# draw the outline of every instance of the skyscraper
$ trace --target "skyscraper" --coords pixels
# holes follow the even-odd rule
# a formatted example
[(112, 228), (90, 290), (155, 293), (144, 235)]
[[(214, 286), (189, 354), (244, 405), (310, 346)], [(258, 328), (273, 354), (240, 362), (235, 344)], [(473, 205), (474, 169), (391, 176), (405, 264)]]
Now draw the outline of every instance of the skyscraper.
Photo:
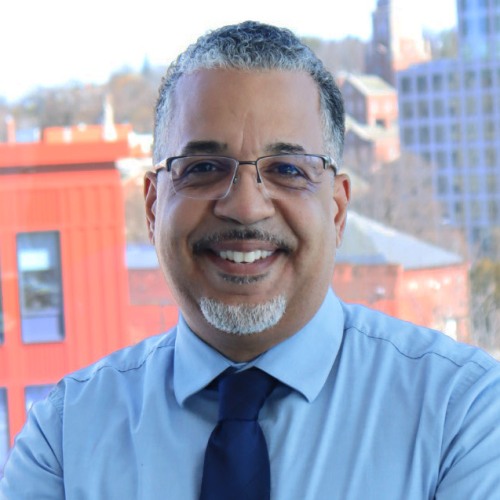
[(459, 57), (455, 60), (439, 60), (413, 66), (397, 74), (397, 83), (399, 106), (399, 119), (402, 149), (421, 155), (436, 166), (433, 183), (435, 194), (443, 206), (448, 223), (464, 230), (471, 254), (492, 255), (496, 250), (500, 226), (500, 0), (458, 0), (458, 31)]

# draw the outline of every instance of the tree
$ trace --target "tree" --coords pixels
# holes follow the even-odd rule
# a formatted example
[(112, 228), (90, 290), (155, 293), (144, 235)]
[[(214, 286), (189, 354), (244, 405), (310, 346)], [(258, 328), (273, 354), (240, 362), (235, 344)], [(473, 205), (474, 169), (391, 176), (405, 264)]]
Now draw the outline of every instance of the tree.
[(471, 293), (471, 311), (473, 327), (473, 333), (475, 341), (481, 346), (488, 350), (500, 350), (500, 261), (495, 261), (488, 259), (484, 259), (477, 262), (472, 268), (470, 273)]

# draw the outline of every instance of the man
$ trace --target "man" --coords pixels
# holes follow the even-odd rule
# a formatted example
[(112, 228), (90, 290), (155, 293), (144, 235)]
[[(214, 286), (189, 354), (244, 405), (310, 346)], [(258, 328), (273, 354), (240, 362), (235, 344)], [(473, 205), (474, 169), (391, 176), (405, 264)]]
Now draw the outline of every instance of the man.
[[(360, 307), (341, 303), (330, 289), (335, 253), (343, 235), (350, 192), (348, 177), (339, 172), (344, 130), (342, 97), (320, 61), (288, 31), (251, 22), (216, 30), (197, 41), (168, 70), (157, 105), (155, 135), (155, 169), (145, 177), (145, 195), (148, 226), (163, 272), (182, 312), (177, 326), (170, 332), (109, 356), (95, 365), (64, 378), (46, 401), (35, 405), (7, 463), (0, 496), (9, 499), (216, 499), (350, 500), (500, 499), (500, 365), (478, 349), (457, 344), (445, 336)], [(263, 379), (266, 388), (251, 418), (241, 410)], [(228, 416), (236, 399), (240, 414)]]

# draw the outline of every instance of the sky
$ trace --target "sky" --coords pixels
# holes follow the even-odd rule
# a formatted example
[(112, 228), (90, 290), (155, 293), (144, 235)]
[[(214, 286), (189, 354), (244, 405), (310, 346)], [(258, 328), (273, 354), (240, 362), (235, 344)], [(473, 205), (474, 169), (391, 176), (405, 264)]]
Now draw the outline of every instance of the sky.
[[(84, 83), (104, 83), (110, 74), (125, 67), (140, 69), (146, 57), (152, 65), (166, 65), (201, 34), (222, 25), (252, 19), (290, 28), (299, 36), (314, 36), (325, 39), (340, 39), (350, 35), (367, 40), (371, 35), (371, 15), (378, 0), (252, 0), (244, 2), (237, 0), (47, 0), (1, 0), (0, 8), (0, 96), (13, 102), (34, 88), (54, 86), (76, 81)], [(424, 28), (434, 30), (450, 28), (456, 24), (455, 0), (397, 0), (402, 3), (405, 14), (417, 20)]]

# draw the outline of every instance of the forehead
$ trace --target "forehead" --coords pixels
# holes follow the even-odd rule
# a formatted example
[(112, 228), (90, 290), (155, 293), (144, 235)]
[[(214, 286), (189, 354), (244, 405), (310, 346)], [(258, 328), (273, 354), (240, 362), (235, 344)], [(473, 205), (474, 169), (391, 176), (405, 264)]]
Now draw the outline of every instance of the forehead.
[(203, 69), (184, 76), (179, 80), (173, 95), (169, 140), (170, 146), (177, 148), (171, 154), (178, 154), (186, 141), (217, 141), (243, 148), (256, 149), (264, 147), (268, 142), (291, 142), (300, 144), (308, 151), (321, 149), (323, 144), (323, 130), (319, 92), (316, 83), (306, 72), (270, 70), (262, 71), (253, 71), (229, 69)]

